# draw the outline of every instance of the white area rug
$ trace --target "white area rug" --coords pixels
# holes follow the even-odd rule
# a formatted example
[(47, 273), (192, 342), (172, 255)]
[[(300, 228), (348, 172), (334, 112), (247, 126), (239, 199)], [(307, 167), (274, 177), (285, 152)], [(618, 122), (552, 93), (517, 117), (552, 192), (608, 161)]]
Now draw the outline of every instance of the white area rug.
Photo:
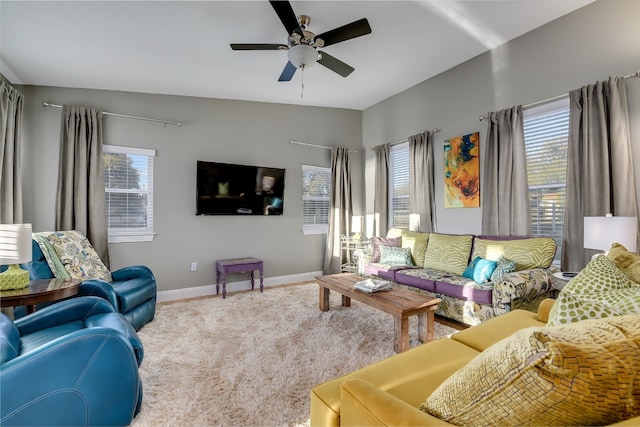
[[(145, 356), (141, 368), (144, 391), (142, 411), (133, 421), (132, 426), (292, 426), (309, 424), (310, 389), (315, 385), (393, 355), (393, 317), (353, 300), (351, 308), (340, 307), (340, 296), (332, 292), (330, 312), (320, 312), (318, 306), (318, 285), (312, 284), (268, 288), (262, 294), (258, 291), (228, 295), (225, 300), (219, 297), (159, 305), (153, 322), (146, 325), (139, 333), (145, 349)], [(436, 323), (435, 338), (455, 333), (456, 329)], [(416, 336), (417, 322), (414, 315), (409, 325), (412, 337)], [(420, 344), (412, 338), (412, 345)]]

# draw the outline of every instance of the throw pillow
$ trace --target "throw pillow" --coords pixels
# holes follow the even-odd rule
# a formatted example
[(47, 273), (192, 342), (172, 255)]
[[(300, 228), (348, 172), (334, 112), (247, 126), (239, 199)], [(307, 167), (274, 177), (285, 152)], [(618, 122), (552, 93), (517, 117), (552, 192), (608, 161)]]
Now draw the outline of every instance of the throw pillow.
[(491, 281), (494, 282), (499, 281), (503, 276), (507, 274), (515, 271), (516, 267), (516, 262), (512, 261), (508, 259), (503, 256), (499, 256), (496, 267), (491, 276)]
[(497, 263), (496, 261), (487, 260), (480, 257), (476, 257), (467, 267), (463, 273), (463, 276), (469, 278), (473, 280), (477, 283), (484, 283), (488, 281), (496, 267)]
[(536, 327), (523, 329), (488, 348), (446, 380), (420, 405), (420, 409), (447, 422), (462, 426), (495, 425), (504, 426), (527, 425), (606, 425), (637, 416), (640, 412), (640, 383), (637, 379), (637, 367), (640, 362), (640, 316), (633, 315), (604, 319), (590, 320), (557, 327)]
[(510, 240), (493, 240), (476, 238), (474, 241), (474, 247), (472, 259), (477, 256), (496, 261), (502, 256), (516, 262), (516, 271), (535, 268), (548, 268), (554, 259), (557, 248), (556, 242), (552, 238), (540, 237), (534, 238), (526, 238)]
[(421, 232), (402, 230), (401, 234), (402, 240), (402, 247), (410, 248), (412, 260), (414, 265), (422, 266), (424, 264), (424, 260), (428, 244), (429, 234), (428, 232)]
[(600, 318), (630, 314), (640, 314), (640, 287), (615, 267), (608, 257), (602, 254), (595, 257), (577, 276), (570, 280), (560, 292), (556, 301), (550, 311), (547, 325), (551, 326), (561, 324), (565, 324), (587, 319)]
[(427, 250), (425, 255), (424, 268), (440, 270), (461, 275), (467, 267), (472, 244), (472, 235), (450, 235), (435, 233), (430, 233)]
[(391, 238), (379, 237), (373, 237), (372, 240), (373, 250), (371, 260), (370, 262), (376, 263), (380, 262), (380, 245), (396, 247), (401, 247), (402, 241), (402, 237)]
[(379, 247), (381, 252), (380, 259), (380, 263), (390, 265), (403, 265), (412, 266), (413, 264), (411, 257), (411, 251), (409, 248), (399, 247), (395, 247), (382, 245)]
[(614, 265), (632, 280), (637, 283), (640, 283), (640, 256), (627, 250), (624, 246), (618, 243), (613, 243), (607, 255), (608, 258), (612, 261)]
[(98, 279), (111, 282), (112, 278), (110, 273), (87, 238), (80, 231), (74, 230), (72, 231), (62, 231), (38, 233), (49, 241), (53, 247), (64, 267), (72, 278), (84, 280), (93, 279)]

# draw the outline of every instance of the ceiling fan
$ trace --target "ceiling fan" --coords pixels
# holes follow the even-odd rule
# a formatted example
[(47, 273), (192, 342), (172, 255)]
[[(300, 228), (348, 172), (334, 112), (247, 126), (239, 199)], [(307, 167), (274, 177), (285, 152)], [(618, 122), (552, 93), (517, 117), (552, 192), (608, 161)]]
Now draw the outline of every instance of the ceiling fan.
[(271, 5), (280, 19), (288, 34), (287, 44), (268, 44), (264, 43), (250, 44), (229, 44), (233, 50), (282, 50), (287, 51), (289, 61), (279, 77), (278, 81), (290, 81), (298, 68), (304, 69), (312, 66), (317, 62), (340, 75), (346, 77), (353, 72), (354, 68), (323, 51), (317, 49), (371, 33), (371, 28), (366, 18), (361, 19), (318, 35), (307, 30), (311, 18), (306, 15), (296, 16), (289, 1), (270, 1)]

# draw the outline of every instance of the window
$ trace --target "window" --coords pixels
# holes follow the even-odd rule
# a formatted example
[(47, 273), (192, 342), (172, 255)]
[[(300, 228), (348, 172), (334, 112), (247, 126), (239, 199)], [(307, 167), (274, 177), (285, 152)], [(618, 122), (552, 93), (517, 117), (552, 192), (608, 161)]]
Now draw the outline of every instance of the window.
[(330, 204), (331, 186), (331, 168), (302, 165), (303, 179), (303, 184), (302, 188), (303, 200), (303, 234), (326, 234), (328, 231)]
[(153, 166), (155, 154), (155, 150), (103, 145), (104, 174), (109, 242), (126, 242), (149, 241), (153, 240)]
[(569, 121), (569, 103), (567, 97), (560, 100), (530, 108), (524, 110), (524, 128), (526, 149), (528, 182), (533, 235), (553, 237), (558, 246), (555, 262), (559, 263), (562, 251), (562, 239), (566, 194), (566, 179)]
[(389, 227), (409, 228), (410, 207), (409, 204), (409, 143), (404, 143), (392, 145), (390, 150), (389, 173), (390, 180), (389, 185)]

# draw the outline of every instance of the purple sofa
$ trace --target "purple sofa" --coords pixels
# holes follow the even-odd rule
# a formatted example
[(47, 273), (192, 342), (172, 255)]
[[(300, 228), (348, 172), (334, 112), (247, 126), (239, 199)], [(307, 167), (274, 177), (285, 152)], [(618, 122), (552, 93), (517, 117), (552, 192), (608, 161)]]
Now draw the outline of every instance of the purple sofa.
[[(535, 311), (540, 301), (548, 297), (552, 290), (551, 282), (553, 273), (559, 271), (552, 263), (556, 250), (556, 243), (552, 238), (538, 237), (507, 237), (472, 235), (450, 235), (439, 233), (422, 233), (399, 229), (391, 229), (385, 238), (373, 238), (367, 250), (358, 254), (359, 273), (365, 276), (387, 279), (409, 289), (442, 299), (436, 313), (471, 326), (508, 312), (517, 307)], [(495, 261), (501, 269), (494, 279), (476, 280), (463, 274), (478, 257), (488, 265)], [(400, 261), (396, 259), (374, 259), (375, 253), (388, 251), (388, 245), (398, 247), (405, 253), (410, 251), (411, 261)]]

